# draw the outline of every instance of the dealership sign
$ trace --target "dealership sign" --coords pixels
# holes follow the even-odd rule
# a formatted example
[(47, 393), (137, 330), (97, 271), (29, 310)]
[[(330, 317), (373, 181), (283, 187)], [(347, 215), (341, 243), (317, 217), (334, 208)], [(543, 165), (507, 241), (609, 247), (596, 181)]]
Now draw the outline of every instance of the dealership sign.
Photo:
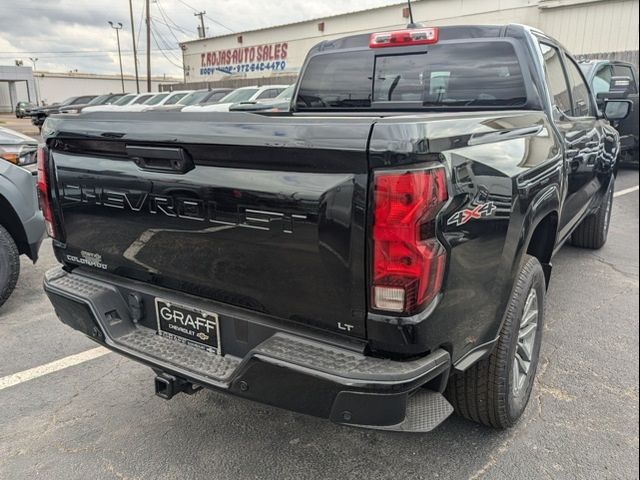
[(254, 46), (220, 50), (203, 53), (201, 55), (200, 75), (204, 76), (209, 75), (213, 75), (216, 71), (228, 74), (247, 73), (265, 71), (280, 71), (285, 70), (288, 51), (288, 43), (282, 43), (266, 44)]

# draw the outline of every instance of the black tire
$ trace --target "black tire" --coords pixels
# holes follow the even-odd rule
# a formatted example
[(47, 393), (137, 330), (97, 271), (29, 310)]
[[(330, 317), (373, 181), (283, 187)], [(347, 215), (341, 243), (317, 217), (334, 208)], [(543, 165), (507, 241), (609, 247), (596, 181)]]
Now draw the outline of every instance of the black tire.
[(608, 236), (613, 201), (614, 185), (612, 181), (610, 186), (602, 200), (602, 202), (597, 211), (587, 216), (575, 230), (572, 235), (571, 240), (571, 244), (577, 247), (596, 250), (602, 248), (606, 243)]
[[(536, 258), (526, 255), (509, 303), (498, 341), (491, 355), (477, 362), (464, 372), (453, 375), (450, 379), (446, 392), (446, 396), (458, 415), (481, 424), (499, 429), (511, 427), (518, 421), (527, 406), (533, 385), (538, 362), (544, 322), (544, 300), (546, 292), (544, 274), (540, 263)], [(517, 383), (514, 378), (516, 358), (516, 350), (522, 358), (518, 344), (526, 303), (531, 298), (530, 305), (536, 307), (538, 313), (536, 327), (530, 339), (530, 359), (528, 372), (520, 374)], [(535, 292), (535, 297), (531, 296), (531, 292)]]
[(0, 307), (5, 303), (13, 291), (17, 282), (20, 270), (20, 266), (19, 253), (16, 244), (11, 236), (4, 227), (0, 225)]

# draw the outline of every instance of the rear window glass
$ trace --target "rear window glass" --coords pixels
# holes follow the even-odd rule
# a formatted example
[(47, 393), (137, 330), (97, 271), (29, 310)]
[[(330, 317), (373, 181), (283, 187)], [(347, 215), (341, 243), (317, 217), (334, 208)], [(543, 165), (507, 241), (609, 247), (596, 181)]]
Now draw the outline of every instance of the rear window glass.
[(144, 105), (156, 105), (158, 104), (169, 95), (167, 94), (159, 94), (157, 95), (156, 95), (144, 102)]
[(340, 54), (330, 54), (317, 57), (310, 62), (305, 72), (297, 101), (298, 109), (349, 108), (384, 107), (384, 103), (441, 108), (472, 106), (519, 106), (526, 102), (526, 88), (519, 62), (512, 45), (507, 42), (472, 42), (434, 45), (425, 52), (394, 55), (377, 52), (377, 57), (362, 51)]
[(122, 97), (115, 102), (114, 105), (120, 106), (128, 104), (132, 99), (136, 97), (136, 95), (134, 94), (130, 94)]
[(203, 90), (205, 91), (196, 91), (189, 94), (184, 97), (177, 102), (177, 104), (182, 105), (190, 105), (197, 104), (209, 95), (209, 91)]
[(185, 93), (181, 93), (179, 94), (175, 94), (168, 99), (164, 104), (167, 105), (171, 105), (175, 104), (186, 95), (188, 95)]
[(236, 103), (240, 102), (249, 101), (259, 90), (256, 88), (241, 88), (243, 89), (238, 89), (230, 93), (223, 97), (222, 102), (227, 103)]
[(297, 99), (298, 109), (340, 108), (369, 107), (371, 103), (372, 79), (374, 63), (374, 55), (368, 52), (349, 52), (317, 56), (310, 61), (304, 73)]
[(148, 94), (150, 95), (143, 95), (137, 98), (133, 103), (134, 105), (137, 104), (141, 104), (153, 97), (153, 94)]
[(205, 100), (206, 103), (214, 103), (219, 101), (223, 98), (229, 93), (227, 92), (215, 92), (207, 97)]

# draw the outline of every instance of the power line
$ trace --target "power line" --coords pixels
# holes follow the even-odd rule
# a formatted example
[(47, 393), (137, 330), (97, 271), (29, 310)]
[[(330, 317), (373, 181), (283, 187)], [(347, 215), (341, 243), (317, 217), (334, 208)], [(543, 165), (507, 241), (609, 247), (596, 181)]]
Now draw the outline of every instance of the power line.
[[(69, 50), (67, 51), (0, 51), (0, 55), (9, 56), (21, 55), (42, 54), (70, 55), (85, 54), (102, 54), (117, 53), (117, 50)], [(124, 50), (124, 49), (120, 51), (123, 53), (133, 53), (133, 50)], [(176, 51), (181, 49), (177, 47), (175, 48), (169, 48), (169, 50)]]
[(172, 19), (170, 15), (169, 16), (161, 5), (159, 0), (156, 3), (158, 7), (162, 16), (165, 21), (170, 23), (179, 31), (187, 35), (192, 35), (193, 31), (189, 31), (189, 30), (184, 28), (179, 25)]
[[(118, 51), (116, 50), (65, 50), (67, 51), (62, 50), (60, 51), (0, 51), (0, 54), (64, 54), (87, 53), (113, 53)], [(133, 51), (131, 50), (122, 50), (122, 52), (129, 51)]]
[(158, 23), (168, 27), (173, 28), (183, 35), (191, 37), (193, 34), (193, 32), (190, 32), (186, 30), (175, 27), (173, 27), (161, 19), (160, 17), (152, 16), (152, 20)]
[(181, 62), (181, 58), (173, 52), (168, 41), (161, 35), (159, 31), (155, 30), (156, 40), (156, 44), (161, 50), (161, 52), (165, 52), (173, 56), (176, 61)]
[[(205, 14), (204, 16), (208, 18), (209, 20), (218, 25), (233, 33), (235, 33), (235, 31), (218, 21)], [(199, 10), (190, 5), (186, 2), (183, 0), (177, 0), (181, 3), (189, 8), (195, 12), (199, 13)]]
[(156, 45), (160, 50), (160, 51), (166, 60), (170, 63), (178, 68), (183, 69), (183, 66), (177, 64), (165, 54), (163, 50), (160, 46), (157, 38), (155, 33), (153, 29), (151, 29), (151, 35)]
[(166, 26), (170, 33), (178, 44), (180, 43), (180, 42), (174, 32), (172, 27), (167, 23), (168, 21), (165, 16), (161, 6), (159, 0), (156, 3), (158, 10), (165, 21), (164, 25)]
[(142, 25), (144, 17), (144, 4), (140, 12), (140, 16), (138, 26), (138, 33), (136, 42), (138, 50), (140, 50), (140, 36), (142, 32)]

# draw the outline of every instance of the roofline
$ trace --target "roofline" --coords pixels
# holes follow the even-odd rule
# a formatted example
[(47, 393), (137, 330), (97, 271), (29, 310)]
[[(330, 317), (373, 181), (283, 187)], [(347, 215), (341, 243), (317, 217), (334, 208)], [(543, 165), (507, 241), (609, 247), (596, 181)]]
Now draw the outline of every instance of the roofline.
[[(88, 79), (111, 80), (116, 80), (120, 81), (121, 77), (119, 74), (87, 73), (89, 72), (55, 72), (38, 70), (33, 72), (33, 77), (43, 78), (50, 77), (65, 78)], [(172, 76), (152, 76), (151, 80), (155, 82), (175, 82), (181, 80), (181, 78)], [(123, 76), (124, 80), (131, 81), (131, 80), (135, 81), (136, 77), (130, 74), (124, 74)], [(140, 80), (146, 79), (146, 76), (140, 75)]]

